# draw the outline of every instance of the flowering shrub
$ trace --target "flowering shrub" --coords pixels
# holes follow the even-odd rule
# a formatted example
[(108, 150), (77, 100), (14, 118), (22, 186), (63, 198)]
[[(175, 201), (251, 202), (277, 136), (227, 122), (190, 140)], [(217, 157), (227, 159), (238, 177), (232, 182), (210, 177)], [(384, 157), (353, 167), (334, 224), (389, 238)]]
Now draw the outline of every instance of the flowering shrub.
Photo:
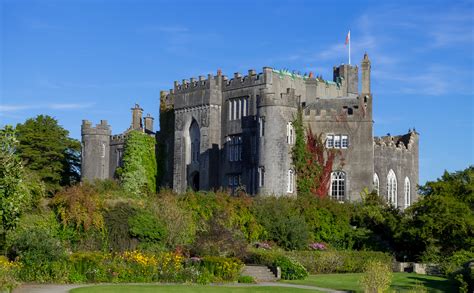
[(326, 250), (327, 248), (325, 244), (324, 243), (314, 242), (309, 244), (309, 248), (312, 250)]
[(14, 288), (17, 284), (16, 277), (17, 269), (19, 268), (19, 264), (17, 263), (8, 261), (8, 259), (3, 256), (0, 256), (0, 291), (4, 291), (8, 292)]
[(255, 247), (257, 248), (266, 249), (264, 250), (269, 250), (271, 249), (271, 245), (267, 242), (257, 242), (256, 244), (255, 242)]
[(127, 251), (120, 254), (115, 257), (112, 266), (112, 282), (147, 282), (156, 281), (158, 278), (158, 260), (154, 255), (150, 255), (135, 251)]
[(214, 282), (229, 281), (235, 281), (238, 277), (243, 266), (243, 263), (239, 259), (235, 258), (229, 258), (221, 257), (209, 256), (203, 258), (200, 263), (200, 267), (203, 272), (207, 271), (211, 275)]
[(184, 268), (184, 258), (181, 253), (173, 252), (166, 252), (158, 255), (157, 262), (158, 276), (158, 280), (163, 281), (176, 281), (180, 280), (180, 275)]
[(69, 281), (74, 283), (91, 282), (106, 282), (110, 281), (110, 264), (112, 261), (112, 255), (108, 253), (96, 252), (91, 252), (85, 251), (83, 252), (75, 252), (69, 256), (69, 262), (71, 266), (69, 276)]

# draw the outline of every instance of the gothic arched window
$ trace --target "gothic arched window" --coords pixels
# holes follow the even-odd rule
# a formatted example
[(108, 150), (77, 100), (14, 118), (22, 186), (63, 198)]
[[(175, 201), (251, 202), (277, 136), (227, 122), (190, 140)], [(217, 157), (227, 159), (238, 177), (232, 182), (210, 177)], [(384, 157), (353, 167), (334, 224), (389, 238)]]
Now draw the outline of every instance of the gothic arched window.
[(404, 189), (405, 203), (405, 207), (409, 207), (411, 204), (411, 198), (410, 185), (410, 181), (408, 177), (405, 177)]
[(379, 192), (380, 188), (379, 190), (380, 185), (379, 182), (379, 178), (377, 174), (375, 173), (374, 172), (373, 179), (373, 190), (376, 191), (376, 194), (379, 195)]
[(397, 206), (397, 181), (396, 176), (393, 170), (391, 169), (388, 174), (387, 179), (387, 199), (388, 203), (393, 204), (391, 205)]
[(331, 198), (332, 198), (339, 201), (344, 201), (345, 199), (345, 195), (346, 187), (345, 185), (346, 175), (344, 172), (340, 171), (336, 171), (331, 173), (331, 181), (330, 190)]

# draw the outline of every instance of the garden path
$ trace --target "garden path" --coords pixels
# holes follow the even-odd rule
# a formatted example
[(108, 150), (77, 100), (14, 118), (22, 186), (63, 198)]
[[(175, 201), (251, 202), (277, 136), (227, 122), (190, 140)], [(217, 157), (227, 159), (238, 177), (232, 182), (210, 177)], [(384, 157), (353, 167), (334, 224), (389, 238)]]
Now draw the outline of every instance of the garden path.
[[(48, 284), (25, 284), (13, 290), (13, 293), (68, 293), (71, 289), (88, 286), (99, 285), (97, 284), (84, 285), (78, 284), (73, 285), (69, 284), (65, 285)], [(304, 285), (291, 284), (272, 282), (264, 282), (256, 284), (211, 284), (211, 286), (241, 287), (256, 287), (260, 286), (275, 287), (282, 287), (295, 288), (315, 290), (323, 292), (340, 293), (345, 293), (348, 291), (339, 291), (331, 289), (312, 286)], [(147, 282), (146, 285), (150, 285)], [(105, 283), (100, 285), (106, 285)]]

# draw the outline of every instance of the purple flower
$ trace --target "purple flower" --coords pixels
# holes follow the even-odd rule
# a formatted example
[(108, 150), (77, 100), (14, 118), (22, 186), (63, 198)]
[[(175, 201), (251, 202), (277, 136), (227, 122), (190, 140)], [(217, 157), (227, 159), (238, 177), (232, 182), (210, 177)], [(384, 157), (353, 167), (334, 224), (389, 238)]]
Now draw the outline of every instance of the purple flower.
[(309, 248), (313, 250), (326, 250), (327, 248), (325, 244), (324, 243), (314, 242), (310, 244), (309, 243)]

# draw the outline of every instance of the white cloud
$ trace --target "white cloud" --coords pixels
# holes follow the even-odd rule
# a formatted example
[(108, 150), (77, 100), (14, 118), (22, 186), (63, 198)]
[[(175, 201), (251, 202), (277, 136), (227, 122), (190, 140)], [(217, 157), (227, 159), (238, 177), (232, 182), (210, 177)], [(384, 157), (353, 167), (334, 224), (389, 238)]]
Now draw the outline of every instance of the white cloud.
[(75, 103), (53, 103), (49, 104), (26, 105), (0, 105), (0, 113), (4, 114), (5, 113), (9, 113), (20, 112), (26, 110), (38, 109), (47, 110), (69, 110), (82, 109), (92, 107), (95, 103), (85, 103), (81, 104)]

